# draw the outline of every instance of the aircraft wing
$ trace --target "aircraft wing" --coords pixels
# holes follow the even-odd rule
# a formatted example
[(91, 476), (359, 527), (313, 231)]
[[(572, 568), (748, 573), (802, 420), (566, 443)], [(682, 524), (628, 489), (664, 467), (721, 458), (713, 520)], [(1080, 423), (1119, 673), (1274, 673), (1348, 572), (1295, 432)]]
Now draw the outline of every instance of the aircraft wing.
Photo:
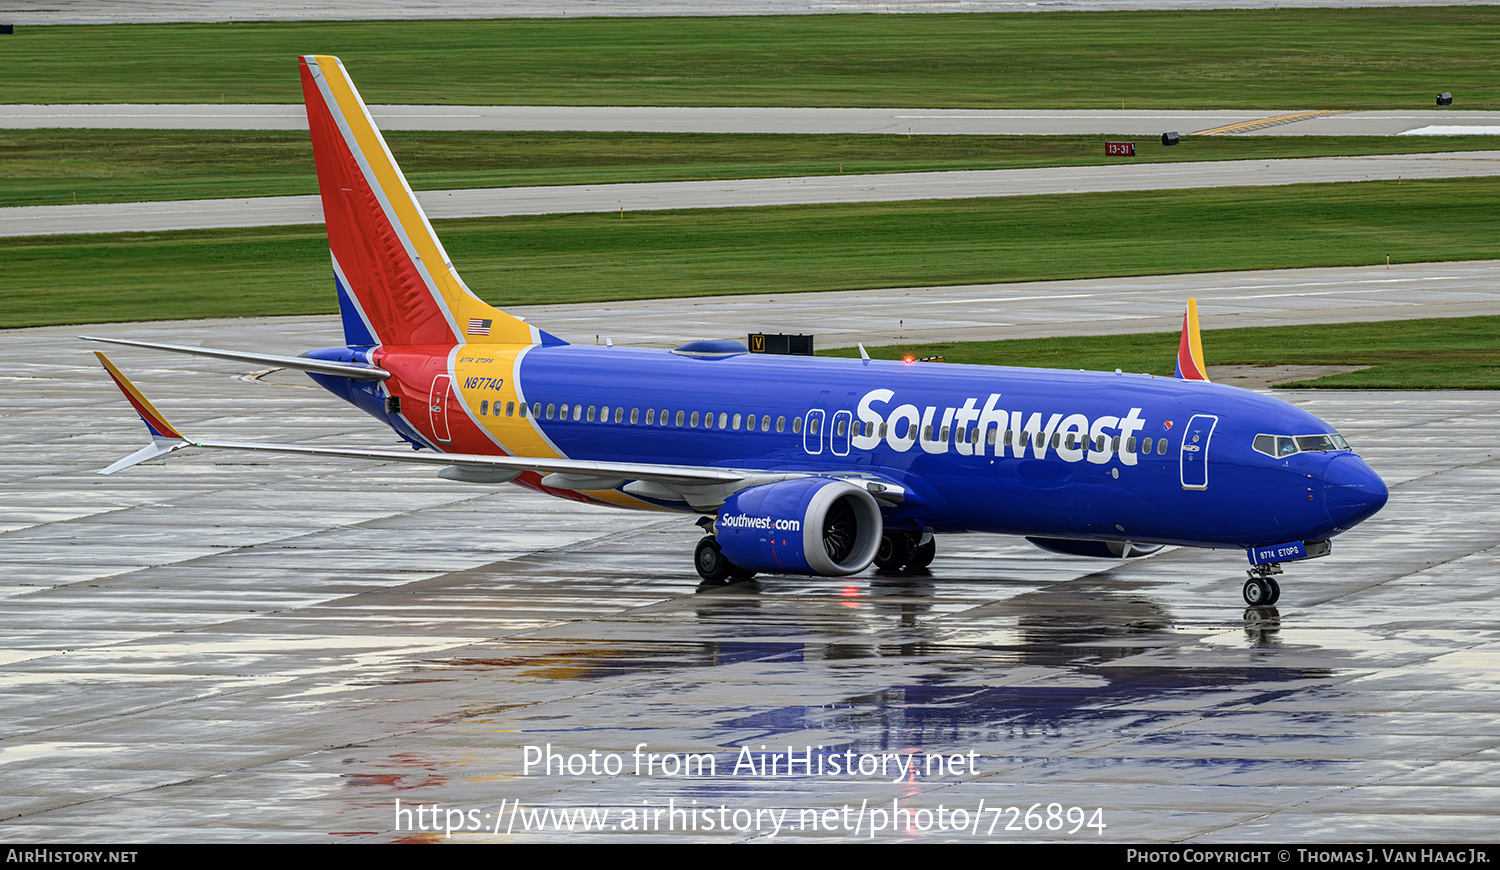
[[(103, 353), (95, 353), (145, 423), (153, 443), (99, 471), (107, 475), (185, 448), (234, 450), (422, 464), (442, 467), (439, 476), (456, 481), (493, 484), (509, 482), (527, 471), (541, 474), (543, 487), (584, 492), (610, 490), (620, 487), (632, 495), (666, 501), (681, 501), (702, 512), (715, 511), (730, 494), (749, 487), (809, 475), (805, 472), (781, 472), (682, 465), (442, 453), (431, 451), (354, 448), (268, 443), (199, 440), (187, 437), (169, 423)], [(907, 490), (889, 478), (863, 473), (831, 475), (864, 485), (876, 498), (890, 505), (903, 501)]]

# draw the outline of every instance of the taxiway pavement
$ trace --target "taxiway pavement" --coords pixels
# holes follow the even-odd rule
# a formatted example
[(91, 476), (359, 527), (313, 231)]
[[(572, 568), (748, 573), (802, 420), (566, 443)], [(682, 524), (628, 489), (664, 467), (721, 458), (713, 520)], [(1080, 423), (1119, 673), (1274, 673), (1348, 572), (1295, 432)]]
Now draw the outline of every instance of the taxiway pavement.
[[(1158, 137), (1169, 130), (1185, 135), (1211, 130), (1256, 135), (1440, 135), (1500, 133), (1500, 112), (1444, 109), (1414, 111), (1214, 110), (1050, 110), (863, 108), (520, 106), (373, 105), (370, 113), (382, 130), (646, 132), (650, 133), (968, 135), (1081, 135), (1102, 134)], [(128, 129), (307, 130), (306, 114), (301, 105), (259, 104), (84, 104), (46, 105), (0, 104), (0, 129)]]
[[(1482, 151), (1390, 156), (1229, 161), (830, 176), (712, 181), (438, 190), (416, 194), (427, 215), (433, 219), (592, 212), (603, 212), (994, 197), (1070, 193), (1365, 181), (1500, 176), (1500, 152)], [(317, 195), (299, 196), (0, 208), (0, 236), (156, 231), (322, 223), (322, 203)]]
[[(409, 467), (191, 453), (106, 478), (92, 473), (145, 441), (141, 426), (70, 328), (0, 331), (5, 426), (0, 434), (0, 830), (10, 842), (443, 841), (417, 806), (471, 812), (484, 831), (454, 832), (455, 841), (1066, 840), (1141, 842), (1491, 842), (1500, 795), (1500, 619), (1493, 588), (1500, 556), (1500, 398), (1494, 393), (1281, 392), (1338, 427), (1392, 486), (1389, 506), (1336, 542), (1331, 557), (1289, 567), (1280, 609), (1247, 610), (1239, 601), (1243, 553), (1175, 550), (1127, 564), (1056, 557), (999, 536), (942, 537), (930, 575), (763, 580), (714, 591), (696, 589), (691, 518), (609, 512), (502, 487), (459, 485)], [(1414, 267), (1402, 292), (1377, 295), (1382, 272), (1256, 273), (1288, 296), (1254, 301), (1243, 274), (1130, 281), (1117, 308), (1097, 283), (1069, 282), (1050, 300), (956, 290), (928, 309), (1013, 311), (1031, 330), (1088, 331), (1080, 306), (1121, 325), (1176, 309), (1194, 279), (1208, 318), (1237, 295), (1245, 316), (1273, 317), (1277, 308), (1389, 308), (1406, 294), (1472, 305), (1497, 263)], [(109, 352), (173, 422), (202, 437), (389, 446), (388, 432), (290, 372), (255, 377), (231, 363), (114, 347)], [(337, 342), (334, 318), (88, 326), (105, 334), (286, 352)], [(931, 776), (757, 776), (733, 765), (766, 752), (974, 754), (975, 764)], [(767, 325), (736, 300), (678, 300), (635, 315), (597, 305), (598, 332), (639, 317), (645, 337), (697, 337), (743, 316), (730, 335)], [(777, 322), (809, 332), (881, 304), (872, 294), (801, 294)], [(1009, 831), (995, 808), (1100, 810), (1105, 829)], [(625, 770), (609, 776), (526, 770), (527, 750), (618, 758)], [(637, 775), (630, 765), (639, 746), (647, 753), (714, 756), (717, 776)], [(607, 809), (612, 830), (563, 832), (533, 811)], [(579, 339), (584, 312), (528, 311), (533, 321)], [(871, 834), (872, 810), (926, 810), (915, 823)], [(729, 830), (693, 829), (670, 809), (711, 811)], [(938, 809), (980, 819), (979, 832), (937, 829)], [(628, 833), (624, 814), (650, 812), (657, 827)], [(888, 311), (923, 299), (892, 293)], [(789, 810), (781, 830), (761, 810)]]

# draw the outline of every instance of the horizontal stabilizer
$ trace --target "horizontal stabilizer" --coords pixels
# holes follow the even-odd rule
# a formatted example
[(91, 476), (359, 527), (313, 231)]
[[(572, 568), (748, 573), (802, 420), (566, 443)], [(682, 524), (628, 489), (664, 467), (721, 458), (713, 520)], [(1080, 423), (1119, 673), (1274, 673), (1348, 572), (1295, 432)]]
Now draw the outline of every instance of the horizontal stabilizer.
[(184, 346), (142, 341), (79, 335), (80, 339), (125, 345), (214, 358), (272, 366), (322, 374), (340, 376), (358, 380), (385, 380), (391, 376), (389, 372), (374, 366), (363, 366), (308, 358)]

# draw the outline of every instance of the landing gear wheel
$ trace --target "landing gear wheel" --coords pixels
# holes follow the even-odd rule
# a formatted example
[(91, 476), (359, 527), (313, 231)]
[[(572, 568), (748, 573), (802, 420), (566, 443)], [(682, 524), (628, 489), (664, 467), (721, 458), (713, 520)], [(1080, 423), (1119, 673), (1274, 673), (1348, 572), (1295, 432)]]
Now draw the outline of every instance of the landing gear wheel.
[(1276, 599), (1272, 596), (1279, 596), (1279, 587), (1267, 578), (1251, 577), (1245, 583), (1242, 592), (1245, 603), (1253, 607), (1269, 605)]
[(1281, 592), (1278, 581), (1268, 577), (1263, 579), (1270, 589), (1270, 596), (1265, 602), (1266, 605), (1275, 605), (1279, 600)]
[(935, 538), (929, 538), (928, 543), (913, 547), (904, 565), (910, 569), (923, 569), (929, 567), (935, 556), (936, 542)]
[(911, 553), (911, 538), (907, 534), (896, 532), (886, 532), (882, 537), (874, 561), (875, 566), (881, 570), (898, 570), (905, 564)]
[(721, 549), (713, 537), (707, 535), (698, 542), (695, 552), (695, 567), (701, 578), (708, 583), (719, 585), (724, 584), (735, 569), (728, 559), (723, 556)]

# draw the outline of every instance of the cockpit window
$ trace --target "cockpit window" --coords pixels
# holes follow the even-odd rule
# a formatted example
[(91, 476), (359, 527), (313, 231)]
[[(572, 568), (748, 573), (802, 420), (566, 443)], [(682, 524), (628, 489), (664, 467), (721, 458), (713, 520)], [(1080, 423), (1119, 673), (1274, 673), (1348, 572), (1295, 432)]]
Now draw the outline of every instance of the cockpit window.
[(1341, 449), (1349, 449), (1346, 441), (1338, 434), (1300, 436), (1296, 438), (1297, 446), (1303, 451), (1325, 451)]
[(1300, 452), (1321, 452), (1350, 449), (1342, 436), (1336, 433), (1314, 435), (1292, 436), (1261, 434), (1256, 436), (1253, 442), (1253, 450), (1277, 458), (1290, 456)]

